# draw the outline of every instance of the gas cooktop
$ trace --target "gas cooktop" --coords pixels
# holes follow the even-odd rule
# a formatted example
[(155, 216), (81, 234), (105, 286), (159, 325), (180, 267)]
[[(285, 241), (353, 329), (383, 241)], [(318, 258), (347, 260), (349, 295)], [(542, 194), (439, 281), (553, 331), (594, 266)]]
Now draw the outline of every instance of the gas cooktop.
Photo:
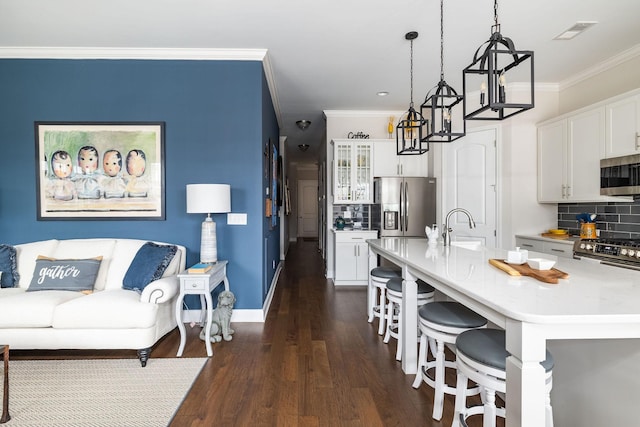
[(606, 239), (585, 239), (574, 242), (574, 258), (579, 259), (583, 257), (599, 260), (604, 264), (640, 270), (640, 240), (630, 239)]

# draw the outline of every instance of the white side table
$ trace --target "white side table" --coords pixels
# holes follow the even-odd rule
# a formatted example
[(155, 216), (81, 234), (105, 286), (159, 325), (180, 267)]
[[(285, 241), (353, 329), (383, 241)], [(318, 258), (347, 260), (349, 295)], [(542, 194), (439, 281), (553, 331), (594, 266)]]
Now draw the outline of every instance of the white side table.
[[(180, 282), (180, 293), (177, 299), (175, 309), (175, 313), (181, 337), (177, 357), (181, 357), (186, 343), (186, 330), (182, 318), (182, 308), (184, 296), (190, 294), (200, 295), (201, 305), (201, 316), (200, 323), (204, 326), (204, 317), (206, 309), (206, 337), (210, 336), (212, 321), (213, 306), (211, 292), (222, 283), (224, 283), (225, 290), (229, 291), (229, 284), (226, 273), (226, 266), (228, 261), (219, 260), (207, 273), (199, 274), (191, 274), (186, 271), (178, 275)], [(208, 357), (212, 356), (211, 340), (207, 339), (205, 340)]]

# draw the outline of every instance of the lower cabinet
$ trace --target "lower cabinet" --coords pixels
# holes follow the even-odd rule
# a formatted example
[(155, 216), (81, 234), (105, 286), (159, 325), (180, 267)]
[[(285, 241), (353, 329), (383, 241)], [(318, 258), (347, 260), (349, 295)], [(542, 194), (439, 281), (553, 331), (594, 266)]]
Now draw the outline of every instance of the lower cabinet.
[(553, 255), (558, 257), (573, 258), (573, 240), (557, 240), (541, 238), (537, 238), (524, 236), (516, 236), (516, 246), (529, 251), (533, 251)]
[(335, 270), (334, 279), (335, 286), (354, 285), (367, 285), (369, 272), (368, 269), (368, 248), (367, 239), (373, 239), (377, 238), (377, 231), (336, 231), (335, 235), (334, 266)]

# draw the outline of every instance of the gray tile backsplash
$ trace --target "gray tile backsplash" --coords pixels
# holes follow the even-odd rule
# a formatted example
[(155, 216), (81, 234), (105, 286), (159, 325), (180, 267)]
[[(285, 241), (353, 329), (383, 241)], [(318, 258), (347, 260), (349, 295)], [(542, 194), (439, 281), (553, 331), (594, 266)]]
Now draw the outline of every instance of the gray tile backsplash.
[[(335, 224), (335, 220), (341, 215), (345, 220), (345, 225), (348, 227), (352, 226), (354, 222), (362, 222), (362, 228), (367, 229), (369, 228), (371, 223), (370, 214), (370, 205), (356, 205), (352, 204), (344, 205), (337, 205), (333, 204), (333, 224)], [(348, 209), (351, 214), (351, 218), (346, 218), (345, 213)]]
[(631, 203), (614, 202), (602, 203), (567, 203), (558, 205), (558, 228), (568, 229), (571, 234), (579, 234), (580, 226), (576, 220), (576, 214), (585, 213), (596, 214), (596, 229), (600, 231), (600, 236), (606, 238), (627, 238), (640, 239), (640, 198)]

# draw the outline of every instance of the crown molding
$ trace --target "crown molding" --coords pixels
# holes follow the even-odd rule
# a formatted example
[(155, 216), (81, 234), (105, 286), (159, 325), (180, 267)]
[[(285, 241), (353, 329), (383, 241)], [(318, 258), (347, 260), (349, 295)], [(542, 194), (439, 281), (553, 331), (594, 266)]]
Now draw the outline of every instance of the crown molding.
[(365, 117), (380, 117), (397, 116), (403, 114), (403, 111), (399, 111), (397, 110), (393, 111), (363, 110), (322, 110), (326, 118), (333, 117), (346, 117), (350, 118)]
[(232, 60), (263, 61), (267, 54), (267, 49), (219, 49), (197, 48), (124, 48), (102, 47), (0, 47), (0, 58), (27, 59), (134, 59), (157, 60)]
[(637, 57), (640, 56), (640, 44), (637, 45), (618, 54), (587, 69), (582, 72), (560, 82), (559, 85), (560, 90), (564, 90), (583, 81), (617, 66)]

